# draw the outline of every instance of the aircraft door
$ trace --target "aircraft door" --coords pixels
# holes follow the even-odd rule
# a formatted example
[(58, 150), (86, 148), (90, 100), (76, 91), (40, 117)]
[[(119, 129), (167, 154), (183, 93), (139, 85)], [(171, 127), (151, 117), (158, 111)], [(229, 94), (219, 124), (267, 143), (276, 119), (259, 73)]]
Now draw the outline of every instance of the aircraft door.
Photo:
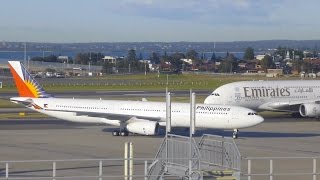
[(239, 117), (238, 113), (237, 112), (233, 112), (232, 114), (231, 112), (231, 118), (232, 119), (228, 118), (228, 125), (230, 125), (230, 124), (238, 121)]

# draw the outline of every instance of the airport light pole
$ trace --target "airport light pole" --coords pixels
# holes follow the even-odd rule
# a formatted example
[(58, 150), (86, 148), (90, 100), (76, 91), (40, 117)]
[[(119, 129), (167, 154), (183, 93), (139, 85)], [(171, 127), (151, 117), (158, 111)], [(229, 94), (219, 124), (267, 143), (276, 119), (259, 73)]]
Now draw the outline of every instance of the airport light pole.
[[(169, 154), (168, 137), (168, 133), (172, 132), (171, 131), (171, 95), (169, 91), (168, 93), (168, 87), (166, 87), (166, 133), (165, 137), (166, 141), (166, 157), (165, 161), (167, 165), (168, 164)], [(165, 168), (165, 172), (169, 171), (168, 170), (166, 165)]]
[(167, 80), (166, 84), (168, 87), (169, 82), (168, 73), (167, 75)]
[(130, 74), (130, 68), (131, 64), (129, 62), (129, 71), (128, 71)]
[(195, 128), (196, 110), (196, 105), (195, 99), (196, 101), (196, 96), (194, 92), (193, 93), (191, 88), (190, 91), (190, 125), (189, 138), (190, 142), (189, 147), (189, 177), (191, 176), (192, 172), (192, 155), (193, 157), (192, 148), (192, 137), (194, 133), (195, 135)]
[(24, 44), (24, 65), (27, 66), (26, 61), (27, 60), (26, 57), (27, 59), (26, 54), (26, 41)]
[(144, 65), (145, 63), (145, 77), (146, 75), (146, 65), (147, 63), (145, 61)]

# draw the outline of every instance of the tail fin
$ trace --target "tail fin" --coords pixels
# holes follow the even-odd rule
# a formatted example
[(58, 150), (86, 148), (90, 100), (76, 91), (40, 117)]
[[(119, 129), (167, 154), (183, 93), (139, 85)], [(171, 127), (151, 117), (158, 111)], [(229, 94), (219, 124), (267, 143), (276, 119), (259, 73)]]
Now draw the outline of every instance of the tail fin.
[(26, 97), (37, 98), (50, 97), (50, 95), (46, 93), (39, 83), (34, 79), (20, 61), (8, 61), (10, 69), (11, 72), (15, 82), (17, 89), (19, 93), (20, 97)]

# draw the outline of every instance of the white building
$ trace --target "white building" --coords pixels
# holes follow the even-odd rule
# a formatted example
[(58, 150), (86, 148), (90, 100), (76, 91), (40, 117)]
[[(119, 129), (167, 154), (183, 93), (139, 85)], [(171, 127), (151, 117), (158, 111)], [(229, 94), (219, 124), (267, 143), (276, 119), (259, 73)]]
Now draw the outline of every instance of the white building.
[(64, 63), (68, 63), (69, 59), (69, 57), (67, 56), (59, 56), (56, 58), (60, 61)]
[(290, 61), (291, 59), (290, 58), (290, 54), (288, 50), (286, 53), (286, 56), (284, 60), (286, 61)]
[(144, 63), (151, 64), (151, 60), (139, 60), (139, 62)]
[(111, 56), (105, 56), (101, 59), (105, 61), (104, 62), (108, 61), (107, 62), (115, 64), (116, 62), (116, 58)]
[(266, 55), (257, 55), (256, 58), (258, 60), (263, 60)]
[(183, 59), (179, 59), (182, 61), (191, 65), (192, 63), (193, 65), (193, 63), (192, 59), (188, 59), (184, 58)]
[(148, 65), (150, 71), (154, 71), (155, 69), (152, 63), (151, 64), (151, 60), (139, 60), (139, 62), (144, 63)]

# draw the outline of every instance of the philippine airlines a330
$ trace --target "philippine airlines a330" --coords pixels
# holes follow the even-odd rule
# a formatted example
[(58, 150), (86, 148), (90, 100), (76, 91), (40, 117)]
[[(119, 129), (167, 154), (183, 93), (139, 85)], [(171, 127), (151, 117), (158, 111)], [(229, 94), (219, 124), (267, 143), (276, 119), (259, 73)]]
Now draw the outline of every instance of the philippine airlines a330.
[[(113, 135), (117, 136), (119, 135), (126, 136), (130, 132), (145, 135), (156, 135), (159, 125), (165, 126), (166, 110), (166, 102), (134, 101), (110, 100), (83, 99), (65, 98), (56, 98), (46, 93), (37, 81), (33, 78), (22, 64), (18, 61), (9, 61), (9, 66), (17, 87), (20, 96), (9, 98), (12, 102), (22, 104), (29, 108), (44, 114), (64, 120), (76, 122), (91, 123), (103, 123), (111, 125), (120, 126), (119, 131), (114, 131)], [(196, 127), (201, 128), (228, 129), (234, 129), (233, 137), (236, 138), (238, 135), (238, 129), (250, 127), (259, 124), (264, 120), (261, 116), (257, 115), (255, 111), (247, 108), (228, 105), (216, 105), (196, 104)], [(190, 106), (189, 103), (172, 103), (171, 107), (172, 127), (189, 127)]]

